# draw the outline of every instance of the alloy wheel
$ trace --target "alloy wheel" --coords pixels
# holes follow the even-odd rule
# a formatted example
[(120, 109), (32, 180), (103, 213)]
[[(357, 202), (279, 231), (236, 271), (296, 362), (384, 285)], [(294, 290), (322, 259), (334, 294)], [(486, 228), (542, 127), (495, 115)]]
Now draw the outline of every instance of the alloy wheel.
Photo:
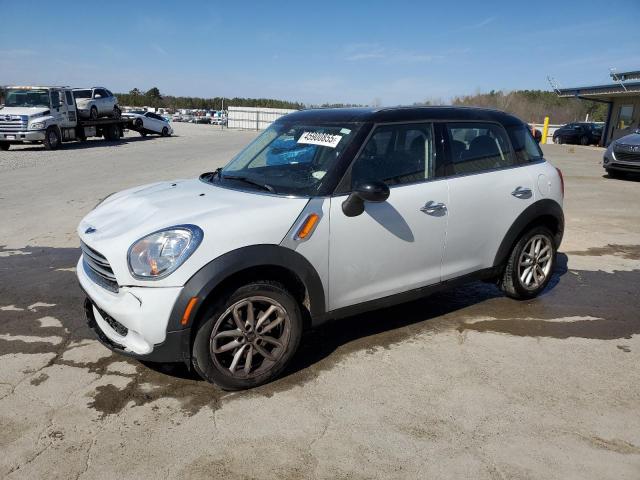
[(523, 287), (529, 290), (534, 290), (538, 288), (545, 282), (549, 275), (551, 270), (553, 249), (549, 239), (543, 235), (535, 235), (526, 243), (520, 255), (518, 263), (518, 277)]
[(250, 378), (261, 374), (272, 368), (284, 354), (291, 335), (291, 321), (285, 309), (274, 299), (262, 296), (253, 296), (241, 300), (233, 304), (219, 317), (211, 332), (209, 350), (213, 362), (220, 371), (229, 376), (240, 378)]

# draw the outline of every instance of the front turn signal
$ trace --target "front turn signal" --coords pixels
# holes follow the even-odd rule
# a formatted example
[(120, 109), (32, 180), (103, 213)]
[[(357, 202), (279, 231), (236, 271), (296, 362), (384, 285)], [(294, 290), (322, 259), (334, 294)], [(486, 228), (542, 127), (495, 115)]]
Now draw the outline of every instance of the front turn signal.
[(305, 239), (311, 236), (320, 218), (318, 214), (313, 213), (308, 215), (306, 219), (298, 231), (296, 237), (299, 239)]

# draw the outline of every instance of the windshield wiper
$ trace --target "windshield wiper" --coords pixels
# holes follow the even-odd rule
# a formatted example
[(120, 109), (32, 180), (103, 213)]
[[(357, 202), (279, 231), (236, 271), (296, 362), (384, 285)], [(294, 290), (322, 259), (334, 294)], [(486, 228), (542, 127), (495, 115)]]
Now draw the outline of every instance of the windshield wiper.
[(239, 176), (227, 175), (222, 176), (219, 172), (218, 174), (220, 179), (224, 179), (240, 181), (251, 185), (256, 186), (262, 189), (270, 192), (275, 194), (275, 189), (271, 185), (265, 184), (260, 183), (243, 176)]

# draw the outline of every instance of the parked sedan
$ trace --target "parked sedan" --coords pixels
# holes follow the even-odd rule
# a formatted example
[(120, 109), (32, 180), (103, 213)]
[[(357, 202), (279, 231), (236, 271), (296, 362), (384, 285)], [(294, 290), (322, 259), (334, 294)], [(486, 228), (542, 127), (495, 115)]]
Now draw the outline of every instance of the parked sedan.
[(557, 144), (570, 144), (593, 145), (598, 145), (602, 136), (603, 131), (603, 127), (601, 124), (591, 123), (570, 123), (556, 130), (553, 135), (553, 141)]
[(640, 129), (636, 129), (633, 133), (620, 138), (611, 142), (604, 154), (603, 165), (609, 177), (618, 178), (625, 176), (628, 173), (640, 173)]
[(85, 118), (89, 118), (93, 120), (97, 119), (102, 116), (120, 118), (121, 112), (119, 107), (117, 98), (108, 89), (101, 87), (74, 89), (73, 92), (79, 116)]
[(138, 110), (136, 111), (131, 111), (123, 114), (123, 117), (131, 118), (135, 130), (137, 130), (143, 137), (150, 133), (159, 134), (166, 137), (173, 134), (173, 130), (169, 122), (163, 117), (154, 113)]

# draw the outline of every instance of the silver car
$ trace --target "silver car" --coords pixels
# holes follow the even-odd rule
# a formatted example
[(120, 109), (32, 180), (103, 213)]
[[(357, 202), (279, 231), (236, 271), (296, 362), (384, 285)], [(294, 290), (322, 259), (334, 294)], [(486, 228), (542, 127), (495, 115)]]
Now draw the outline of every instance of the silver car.
[(603, 166), (610, 177), (616, 178), (625, 176), (626, 173), (640, 173), (640, 128), (634, 131), (634, 133), (625, 136), (611, 142), (604, 154), (603, 162)]
[(119, 118), (121, 114), (117, 98), (107, 89), (103, 87), (94, 87), (90, 88), (74, 89), (73, 92), (77, 107), (79, 116), (84, 118), (97, 119), (103, 116)]

